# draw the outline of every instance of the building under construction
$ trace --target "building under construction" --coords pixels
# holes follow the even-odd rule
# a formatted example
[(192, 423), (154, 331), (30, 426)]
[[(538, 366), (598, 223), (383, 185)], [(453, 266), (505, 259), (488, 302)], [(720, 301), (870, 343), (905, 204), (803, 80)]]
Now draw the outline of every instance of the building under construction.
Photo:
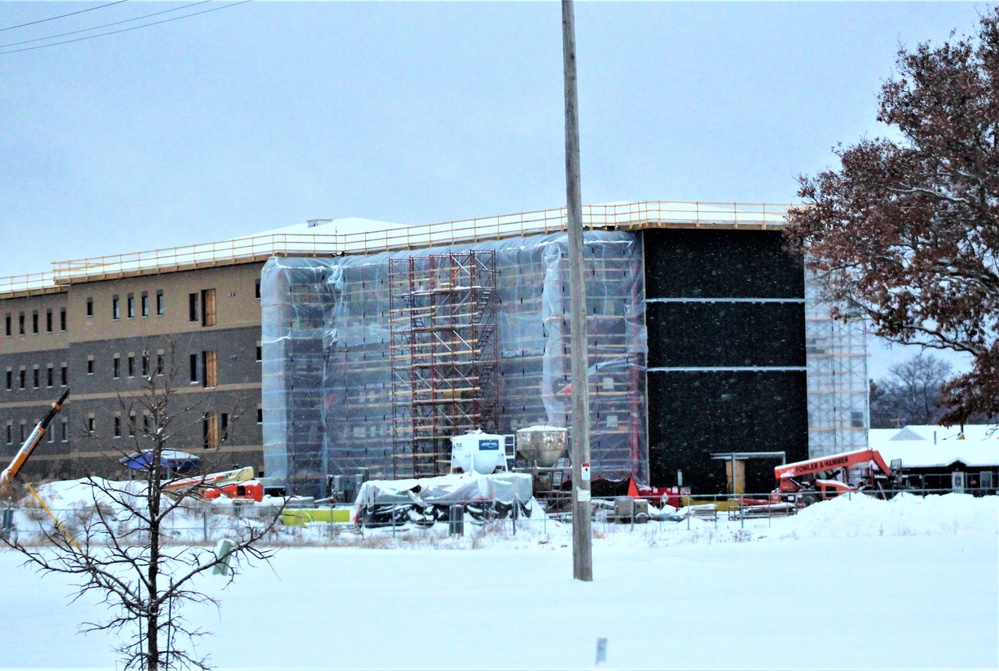
[[(0, 397), (0, 449), (13, 453), (64, 386), (73, 386), (66, 408), (32, 466), (38, 475), (77, 477), (84, 471), (114, 473), (113, 446), (129, 443), (146, 426), (142, 409), (126, 406), (148, 380), (170, 377), (203, 416), (176, 426), (173, 448), (207, 452), (221, 465), (255, 465), (275, 484), (288, 483), (295, 492), (323, 494), (328, 475), (395, 478), (438, 474), (449, 467), (450, 439), (475, 428), (504, 435), (533, 426), (571, 429), (566, 210), (555, 210), (417, 226), (358, 220), (316, 221), (229, 241), (53, 263), (52, 272), (0, 279), (0, 369), (7, 371)], [(780, 232), (786, 206), (643, 202), (584, 207), (592, 471), (609, 482), (631, 477), (656, 485), (683, 484), (700, 493), (724, 492), (736, 484), (751, 492), (771, 489), (773, 460), (731, 460), (732, 453), (784, 452), (787, 461), (865, 447), (868, 422), (865, 340), (861, 325), (831, 321), (800, 261), (785, 253)]]
[[(286, 481), (297, 491), (321, 491), (327, 476), (363, 473), (379, 478), (423, 477), (448, 471), (452, 437), (477, 429), (505, 435), (538, 424), (571, 429), (567, 244), (564, 209), (433, 226), (339, 235), (337, 252), (325, 258), (273, 257), (262, 269), (264, 458), (268, 476)], [(732, 477), (712, 454), (781, 451), (789, 461), (866, 444), (867, 402), (863, 331), (831, 320), (806, 282), (802, 263), (785, 252), (780, 232), (783, 210), (765, 206), (710, 206), (655, 202), (584, 208), (591, 449), (594, 476), (610, 481), (634, 479), (663, 486), (682, 482), (700, 492), (721, 492), (732, 487)], [(771, 488), (773, 460), (742, 462), (734, 479), (749, 492)]]

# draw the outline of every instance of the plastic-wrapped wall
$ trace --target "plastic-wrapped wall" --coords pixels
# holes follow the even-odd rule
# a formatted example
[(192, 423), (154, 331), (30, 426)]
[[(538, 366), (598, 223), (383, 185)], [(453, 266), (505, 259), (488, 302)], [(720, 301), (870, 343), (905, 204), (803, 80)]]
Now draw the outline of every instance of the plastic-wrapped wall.
[[(457, 247), (329, 258), (273, 258), (262, 272), (263, 333), (264, 457), (267, 476), (288, 481), (297, 491), (319, 490), (326, 475), (353, 475), (366, 468), (372, 478), (399, 478), (422, 474), (412, 453), (422, 451), (419, 433), (426, 422), (421, 384), (458, 396), (452, 405), (481, 420), (482, 429), (505, 434), (536, 424), (571, 426), (568, 260), (565, 234), (481, 242)], [(641, 237), (628, 232), (586, 232), (587, 319), (591, 424), (591, 463), (596, 476), (617, 480), (631, 475), (648, 482), (645, 386), (646, 341)], [(476, 330), (478, 340), (465, 350), (483, 358), (457, 374), (478, 382), (465, 387), (448, 380), (447, 356), (456, 356), (454, 342), (466, 343), (467, 324), (457, 324), (459, 310), (450, 309), (450, 337), (436, 339), (447, 352), (418, 340), (419, 325), (409, 317), (417, 300), (431, 291), (448, 293), (449, 300), (471, 300), (472, 310), (483, 321)], [(452, 266), (462, 268), (470, 250), (494, 263), (494, 272), (472, 298), (462, 279), (448, 284), (435, 277), (431, 257), (449, 259)], [(428, 374), (424, 356), (442, 363)], [(458, 421), (449, 429), (463, 433), (466, 426)], [(403, 267), (411, 274), (400, 279)]]

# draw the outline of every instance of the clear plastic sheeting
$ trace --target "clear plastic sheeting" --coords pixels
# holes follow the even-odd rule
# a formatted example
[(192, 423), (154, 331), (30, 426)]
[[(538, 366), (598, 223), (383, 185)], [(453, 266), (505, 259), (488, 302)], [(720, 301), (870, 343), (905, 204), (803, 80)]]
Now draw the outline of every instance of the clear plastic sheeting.
[[(450, 454), (440, 454), (444, 440), (472, 428), (505, 435), (532, 425), (571, 427), (568, 255), (565, 233), (479, 242), (469, 245), (329, 258), (273, 258), (264, 266), (261, 285), (263, 317), (264, 464), (268, 476), (288, 483), (294, 491), (321, 493), (328, 474), (393, 479), (446, 473)], [(648, 482), (645, 386), (646, 341), (641, 236), (624, 232), (592, 231), (585, 234), (591, 461), (594, 476), (617, 480), (629, 477)], [(469, 270), (477, 264), (488, 271)]]

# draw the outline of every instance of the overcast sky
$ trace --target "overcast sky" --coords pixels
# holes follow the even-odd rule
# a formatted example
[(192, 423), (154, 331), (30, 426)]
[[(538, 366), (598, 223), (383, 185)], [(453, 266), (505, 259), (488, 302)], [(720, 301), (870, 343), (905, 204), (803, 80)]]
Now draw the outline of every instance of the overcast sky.
[[(221, 240), (317, 218), (358, 217), (417, 224), (557, 207), (565, 200), (561, 20), (559, 3), (320, 3), (256, 1), (137, 30), (52, 47), (15, 51), (222, 7), (213, 3), (47, 41), (36, 40), (184, 6), (176, 3), (126, 2), (24, 27), (14, 27), (106, 3), (0, 3), (0, 233), (3, 241), (1, 277), (47, 271), (52, 261)], [(951, 30), (974, 32), (983, 3), (747, 3), (576, 3), (583, 202), (643, 200), (792, 202), (798, 176), (835, 165), (832, 146), (885, 133), (875, 122), (877, 89), (891, 73), (898, 46), (945, 40)], [(871, 366), (875, 378), (892, 359), (878, 354)]]

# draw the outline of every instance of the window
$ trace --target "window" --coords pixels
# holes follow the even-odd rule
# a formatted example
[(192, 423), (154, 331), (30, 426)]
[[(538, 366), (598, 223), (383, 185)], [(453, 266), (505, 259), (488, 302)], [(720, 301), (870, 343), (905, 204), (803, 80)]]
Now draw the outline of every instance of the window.
[(257, 404), (257, 423), (262, 425), (263, 421), (263, 411), (262, 406), (261, 404)]
[(48, 364), (46, 370), (46, 375), (47, 387), (50, 388), (54, 386), (54, 368), (52, 364)]
[(215, 289), (206, 289), (201, 292), (202, 304), (202, 326), (208, 327), (216, 325), (217, 318), (216, 311), (216, 293)]
[(261, 363), (262, 359), (262, 345), (261, 341), (256, 341), (256, 361)]
[(87, 419), (87, 431), (92, 434), (96, 432), (96, 424), (95, 415), (91, 413)]
[(25, 314), (21, 311), (18, 318), (19, 331), (19, 335), (25, 335)]
[(199, 321), (198, 297), (198, 293), (189, 293), (189, 321)]
[(33, 388), (37, 389), (40, 385), (40, 371), (37, 365), (33, 369)]
[(68, 440), (69, 430), (68, 425), (69, 423), (67, 419), (63, 419), (61, 423), (61, 434), (60, 436), (61, 442), (67, 442)]
[(205, 412), (203, 419), (203, 447), (206, 449), (217, 449), (219, 446), (219, 416), (217, 412), (213, 411)]
[(131, 319), (135, 317), (135, 298), (133, 293), (128, 293), (126, 299), (126, 310), (127, 318)]
[(150, 432), (150, 415), (148, 411), (144, 411), (143, 416), (143, 433), (149, 436)]
[(118, 295), (114, 295), (112, 298), (112, 318), (117, 321), (120, 317), (120, 300)]
[(260, 300), (261, 296), (261, 281), (258, 277), (255, 282), (255, 298)]
[(162, 290), (157, 290), (156, 295), (156, 314), (163, 317), (165, 305), (164, 298), (164, 294)]
[(202, 381), (204, 387), (217, 387), (217, 355), (216, 351), (206, 351), (202, 353), (202, 358), (204, 377)]
[(128, 426), (128, 432), (130, 437), (135, 437), (136, 417), (136, 413), (132, 410), (129, 415)]
[(141, 359), (141, 373), (143, 377), (149, 377), (150, 356), (148, 352), (143, 352)]
[(149, 308), (148, 291), (142, 291), (140, 298), (140, 312), (142, 317), (149, 317)]
[(6, 440), (7, 444), (13, 444), (13, 426), (9, 421), (6, 426)]
[(12, 334), (12, 316), (10, 313), (6, 313), (5, 318), (5, 335), (9, 338)]
[(53, 330), (53, 313), (51, 308), (46, 309), (46, 332), (51, 333)]
[(61, 386), (68, 386), (68, 366), (65, 362), (61, 364)]
[(26, 426), (24, 421), (22, 420), (20, 424), (20, 440), (22, 444), (25, 441), (26, 437)]
[(6, 388), (8, 391), (12, 390), (13, 384), (13, 371), (9, 367), (6, 371)]
[(190, 384), (200, 383), (203, 387), (213, 387), (217, 386), (217, 353), (214, 351), (205, 351), (198, 354), (190, 354)]
[(55, 441), (55, 430), (53, 426), (51, 429), (46, 431), (46, 432), (48, 436), (48, 442), (50, 443), (54, 443)]
[(26, 370), (22, 367), (19, 372), (20, 390), (24, 390), (26, 386)]
[(160, 350), (157, 354), (156, 374), (162, 376), (164, 373), (164, 351)]
[(61, 307), (60, 310), (60, 331), (67, 331), (67, 311), (65, 307)]
[(35, 335), (39, 333), (39, 314), (37, 310), (32, 311), (32, 331)]
[(127, 362), (128, 370), (128, 377), (135, 377), (135, 357), (133, 353), (129, 353)]
[(94, 359), (93, 355), (89, 355), (87, 361), (87, 374), (91, 376), (94, 372)]
[(86, 299), (86, 317), (93, 317), (94, 313), (93, 307), (94, 305), (94, 300), (91, 296)]
[(113, 379), (120, 379), (120, 355), (116, 354), (113, 357)]
[(113, 435), (116, 439), (121, 436), (121, 419), (120, 415), (116, 413), (113, 419)]
[(228, 440), (229, 424), (229, 418), (227, 413), (222, 413), (220, 416), (220, 442), (225, 442)]

